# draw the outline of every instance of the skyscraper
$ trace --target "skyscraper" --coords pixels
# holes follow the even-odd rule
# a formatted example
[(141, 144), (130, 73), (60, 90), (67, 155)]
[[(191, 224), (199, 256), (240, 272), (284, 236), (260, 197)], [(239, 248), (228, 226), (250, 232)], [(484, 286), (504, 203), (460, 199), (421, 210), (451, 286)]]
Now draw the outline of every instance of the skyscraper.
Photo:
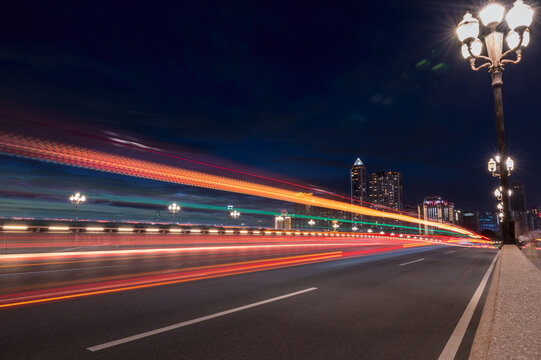
[(367, 195), (366, 172), (366, 168), (362, 161), (358, 157), (357, 159), (351, 168), (351, 192), (352, 202), (355, 204), (361, 204), (367, 201)]
[(396, 210), (402, 210), (402, 193), (403, 189), (402, 184), (401, 172), (397, 171), (389, 171), (387, 172), (379, 172), (371, 173), (369, 179), (369, 202), (376, 205), (381, 205)]
[(515, 222), (515, 232), (516, 236), (521, 235), (528, 232), (528, 223), (526, 207), (525, 194), (525, 190), (524, 183), (518, 181), (514, 181), (512, 185), (511, 202), (511, 209), (513, 218)]

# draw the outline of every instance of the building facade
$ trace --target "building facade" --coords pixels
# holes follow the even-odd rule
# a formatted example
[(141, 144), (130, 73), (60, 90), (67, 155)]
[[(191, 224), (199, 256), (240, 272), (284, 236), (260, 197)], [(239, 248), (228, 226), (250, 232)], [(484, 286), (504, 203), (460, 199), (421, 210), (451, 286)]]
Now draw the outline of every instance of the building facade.
[(291, 217), (287, 215), (287, 211), (283, 211), (282, 210), (281, 215), (275, 216), (275, 226), (274, 228), (278, 230), (291, 230), (292, 228), (292, 219)]
[(459, 225), (463, 227), (477, 233), (480, 231), (479, 220), (479, 212), (475, 211), (473, 212), (464, 212), (462, 215), (462, 221)]
[(403, 207), (402, 201), (403, 195), (403, 190), (401, 172), (397, 171), (390, 171), (386, 172), (379, 172), (371, 173), (369, 177), (369, 195), (368, 199), (371, 204), (383, 206), (395, 210), (401, 210)]
[[(438, 196), (431, 196), (424, 199), (423, 203), (419, 205), (419, 211), (422, 215), (424, 219), (442, 223), (446, 222), (449, 223), (454, 223), (455, 215), (454, 208), (454, 204), (447, 201)], [(424, 224), (424, 229), (425, 233), (433, 233), (435, 228)]]
[(500, 232), (500, 228), (498, 214), (497, 212), (490, 212), (482, 211), (480, 212), (479, 213), (479, 227), (480, 231), (487, 230), (493, 231), (493, 232), (497, 234)]

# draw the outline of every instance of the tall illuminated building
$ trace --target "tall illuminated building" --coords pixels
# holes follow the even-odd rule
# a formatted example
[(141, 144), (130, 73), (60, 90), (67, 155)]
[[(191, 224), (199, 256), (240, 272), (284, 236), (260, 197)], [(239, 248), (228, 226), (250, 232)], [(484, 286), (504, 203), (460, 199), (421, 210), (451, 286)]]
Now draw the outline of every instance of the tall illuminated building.
[(357, 204), (361, 204), (367, 201), (367, 189), (366, 172), (366, 168), (362, 161), (358, 157), (355, 162), (351, 168), (351, 193), (352, 203)]
[(371, 173), (369, 179), (369, 195), (368, 199), (370, 203), (387, 207), (394, 210), (401, 210), (403, 206), (402, 204), (403, 190), (401, 172), (397, 171), (387, 171), (385, 172), (379, 172)]

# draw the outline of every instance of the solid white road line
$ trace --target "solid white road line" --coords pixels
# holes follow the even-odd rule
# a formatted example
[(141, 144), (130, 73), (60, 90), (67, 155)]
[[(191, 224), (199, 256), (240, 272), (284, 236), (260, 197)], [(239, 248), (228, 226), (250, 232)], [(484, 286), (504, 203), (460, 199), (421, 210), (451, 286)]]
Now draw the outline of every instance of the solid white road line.
[(456, 251), (454, 250), (450, 251), (445, 252), (445, 254), (455, 253), (454, 252)]
[(154, 335), (180, 328), (207, 320), (244, 310), (280, 300), (318, 289), (315, 287), (310, 288), (295, 292), (272, 298), (258, 302), (235, 308), (209, 315), (183, 322), (164, 327), (150, 331), (135, 335), (87, 348), (89, 350), (93, 352), (101, 350), (122, 344), (137, 340)]
[(409, 262), (400, 264), (399, 266), (402, 266), (418, 262), (425, 260), (425, 258), (423, 258)]
[(466, 309), (438, 359), (439, 360), (450, 360), (454, 359), (470, 322), (476, 307), (486, 286), (491, 273), (499, 254), (499, 251), (495, 256), (491, 264), (487, 270), (478, 287), (471, 299)]

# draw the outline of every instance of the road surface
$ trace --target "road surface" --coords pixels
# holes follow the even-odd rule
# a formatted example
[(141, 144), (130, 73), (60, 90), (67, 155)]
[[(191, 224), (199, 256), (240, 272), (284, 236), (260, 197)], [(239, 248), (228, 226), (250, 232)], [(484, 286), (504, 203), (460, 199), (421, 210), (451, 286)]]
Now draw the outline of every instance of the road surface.
[[(196, 272), (195, 278), (166, 285), (156, 285), (107, 293), (4, 307), (0, 311), (2, 358), (11, 359), (340, 359), (438, 359), (496, 254), (494, 250), (444, 246), (430, 246), (396, 249), (374, 244), (360, 249), (342, 248), (343, 252), (374, 250), (354, 256), (318, 259), (296, 266), (275, 266), (269, 270), (251, 269), (205, 277)], [(224, 264), (269, 264), (270, 260), (307, 257), (339, 251), (339, 246), (331, 249), (295, 249), (226, 253), (219, 251), (204, 255), (154, 254), (131, 256), (48, 259), (4, 263), (0, 279), (5, 304), (13, 303), (12, 294), (32, 294), (77, 286), (89, 287), (119, 279), (121, 284), (147, 277), (178, 274), (180, 269), (215, 269)], [(482, 297), (458, 350), (457, 358), (467, 358), (484, 299)]]

